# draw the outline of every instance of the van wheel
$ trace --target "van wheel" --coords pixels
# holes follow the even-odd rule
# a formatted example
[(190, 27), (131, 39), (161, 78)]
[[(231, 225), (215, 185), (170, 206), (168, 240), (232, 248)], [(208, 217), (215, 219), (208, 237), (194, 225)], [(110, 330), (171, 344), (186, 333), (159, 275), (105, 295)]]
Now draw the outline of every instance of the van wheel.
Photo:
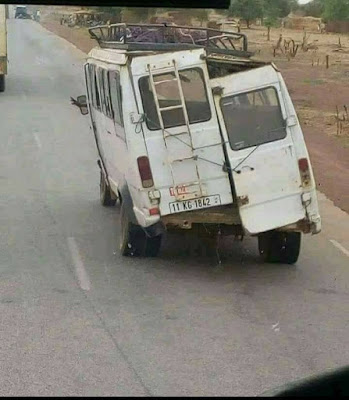
[(100, 170), (100, 200), (102, 205), (107, 207), (108, 206), (114, 206), (116, 203), (116, 199), (112, 199), (111, 195), (111, 191), (107, 183), (103, 173)]
[(5, 75), (0, 75), (0, 92), (4, 92), (5, 90)]
[(134, 224), (130, 222), (126, 207), (122, 202), (121, 204), (120, 218), (121, 220), (120, 245), (120, 251), (123, 256), (141, 256), (143, 252), (146, 245), (146, 236), (144, 232), (141, 227)]
[(301, 232), (290, 232), (270, 231), (260, 234), (258, 237), (258, 242), (259, 252), (264, 262), (274, 263), (293, 264), (297, 262), (299, 255), (300, 251), (301, 239)]
[(160, 250), (161, 245), (162, 237), (161, 235), (150, 238), (146, 238), (146, 241), (144, 255), (147, 257), (156, 257), (158, 254)]

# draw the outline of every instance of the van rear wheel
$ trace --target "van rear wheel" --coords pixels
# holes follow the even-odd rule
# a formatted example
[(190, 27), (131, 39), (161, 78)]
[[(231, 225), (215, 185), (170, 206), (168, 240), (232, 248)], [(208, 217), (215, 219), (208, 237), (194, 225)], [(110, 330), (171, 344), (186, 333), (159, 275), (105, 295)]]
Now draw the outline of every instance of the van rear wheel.
[(290, 232), (270, 231), (262, 233), (258, 237), (258, 242), (259, 252), (264, 262), (274, 263), (293, 264), (297, 262), (299, 256), (301, 243), (301, 232)]
[(110, 206), (114, 206), (116, 203), (116, 199), (113, 199), (111, 195), (111, 191), (109, 186), (108, 185), (104, 175), (102, 171), (100, 171), (100, 200), (102, 205), (106, 207)]
[(121, 205), (120, 217), (121, 221), (120, 244), (120, 251), (123, 256), (136, 256), (155, 257), (158, 255), (161, 245), (162, 236), (161, 235), (154, 237), (147, 237), (145, 233), (141, 227), (130, 222), (129, 216), (127, 212), (126, 207), (123, 202)]
[(138, 226), (130, 222), (129, 216), (124, 203), (121, 203), (120, 219), (121, 219), (120, 245), (120, 251), (123, 256), (141, 256), (145, 247), (146, 241), (146, 236), (143, 230)]

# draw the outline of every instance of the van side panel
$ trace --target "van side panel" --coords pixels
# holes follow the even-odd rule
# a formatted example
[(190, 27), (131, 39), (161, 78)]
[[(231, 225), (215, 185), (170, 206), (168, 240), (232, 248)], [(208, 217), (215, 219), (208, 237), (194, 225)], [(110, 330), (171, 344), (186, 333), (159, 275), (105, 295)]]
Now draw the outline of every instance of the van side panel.
[[(282, 75), (278, 72), (281, 88), (281, 92), (285, 102), (285, 106), (287, 110), (287, 114), (295, 117), (296, 124), (290, 127), (289, 127), (294, 143), (294, 148), (297, 154), (297, 159), (305, 158), (310, 159), (300, 124), (293, 104)], [(310, 162), (309, 165), (310, 177), (311, 177), (309, 185), (303, 191), (303, 198), (306, 199), (304, 196), (308, 195), (309, 199), (305, 200), (307, 216), (312, 224), (312, 233), (319, 233), (321, 230), (321, 220), (319, 212), (318, 202), (316, 192), (316, 185), (313, 170)]]
[[(147, 227), (159, 221), (160, 215), (150, 216), (149, 209), (156, 206), (158, 202), (152, 203), (148, 195), (149, 189), (143, 189), (138, 168), (137, 158), (143, 156), (148, 156), (147, 148), (145, 144), (144, 137), (140, 124), (136, 124), (132, 122), (131, 116), (138, 114), (138, 106), (134, 94), (134, 90), (129, 72), (129, 65), (121, 67), (122, 104), (123, 112), (124, 128), (126, 135), (126, 148), (122, 150), (123, 154), (119, 158), (119, 153), (115, 151), (115, 155), (113, 162), (118, 168), (123, 170), (123, 176), (120, 182), (120, 192), (126, 185), (129, 192), (133, 203), (132, 205), (134, 213), (138, 223), (143, 227)], [(123, 165), (120, 164), (122, 160)]]

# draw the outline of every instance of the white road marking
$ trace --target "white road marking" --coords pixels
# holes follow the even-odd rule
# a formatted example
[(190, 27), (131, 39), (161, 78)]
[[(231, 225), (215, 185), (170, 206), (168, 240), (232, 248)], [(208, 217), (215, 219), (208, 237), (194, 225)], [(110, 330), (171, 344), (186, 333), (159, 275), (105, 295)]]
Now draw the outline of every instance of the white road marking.
[(42, 145), (39, 137), (37, 133), (35, 132), (33, 132), (33, 135), (36, 143), (39, 149), (43, 148), (42, 147)]
[(272, 325), (272, 328), (274, 332), (279, 332), (280, 331), (279, 322), (275, 323), (277, 324)]
[(349, 251), (338, 242), (335, 240), (331, 239), (330, 242), (336, 247), (340, 250), (347, 256), (349, 257)]
[(68, 245), (71, 253), (75, 268), (76, 273), (80, 288), (83, 290), (89, 291), (91, 287), (90, 280), (89, 278), (83, 262), (76, 242), (74, 237), (68, 237)]

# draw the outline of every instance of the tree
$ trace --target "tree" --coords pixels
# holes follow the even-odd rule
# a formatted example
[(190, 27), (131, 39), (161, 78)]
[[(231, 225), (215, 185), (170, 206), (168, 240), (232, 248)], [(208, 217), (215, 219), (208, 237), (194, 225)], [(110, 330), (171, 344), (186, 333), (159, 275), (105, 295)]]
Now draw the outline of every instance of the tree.
[(102, 13), (108, 14), (115, 17), (119, 17), (121, 14), (121, 8), (119, 7), (98, 6), (92, 6), (94, 7), (89, 7), (99, 12), (104, 12)]
[(274, 18), (283, 18), (287, 16), (294, 8), (295, 10), (295, 5), (293, 0), (263, 0), (263, 12), (264, 16)]
[(250, 22), (254, 19), (263, 17), (263, 5), (262, 0), (232, 0), (231, 5), (229, 11), (230, 15), (242, 17), (246, 22), (248, 29), (250, 26)]
[(304, 12), (305, 17), (306, 16), (310, 16), (320, 18), (322, 15), (324, 11), (325, 2), (322, 0), (313, 0), (308, 3), (301, 6), (301, 8)]
[[(195, 17), (200, 21), (201, 26), (203, 26), (204, 21), (207, 21), (208, 19), (208, 15), (209, 13), (207, 9), (197, 9), (197, 10), (193, 10), (192, 12), (194, 16)], [(194, 11), (194, 14), (193, 12)]]
[(263, 0), (263, 6), (264, 24), (268, 29), (268, 41), (270, 41), (270, 33), (271, 27), (276, 26), (278, 22), (278, 18), (285, 17), (290, 13), (291, 9), (290, 0)]
[(156, 8), (123, 8), (122, 11), (122, 21), (124, 22), (135, 23), (148, 22), (151, 16), (155, 15), (157, 10)]
[(300, 5), (297, 0), (289, 0), (289, 4), (291, 12), (295, 12), (295, 11), (299, 10), (300, 6)]
[(323, 17), (327, 20), (349, 20), (349, 0), (324, 0), (324, 8)]

